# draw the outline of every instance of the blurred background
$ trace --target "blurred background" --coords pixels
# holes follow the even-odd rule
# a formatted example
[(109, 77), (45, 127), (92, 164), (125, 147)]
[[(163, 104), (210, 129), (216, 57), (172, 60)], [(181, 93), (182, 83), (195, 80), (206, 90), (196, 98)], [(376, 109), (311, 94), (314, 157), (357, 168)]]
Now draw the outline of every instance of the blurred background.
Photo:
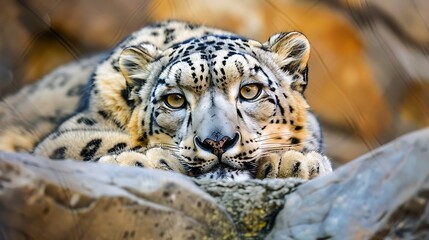
[(181, 19), (227, 29), (256, 40), (264, 41), (274, 33), (282, 31), (301, 31), (308, 37), (312, 46), (312, 54), (310, 60), (309, 87), (305, 95), (324, 126), (328, 154), (340, 165), (403, 134), (429, 125), (429, 1), (423, 0), (240, 0), (78, 0), (71, 1), (59, 0), (0, 0), (0, 99), (19, 90), (23, 86), (34, 82), (57, 66), (110, 48), (130, 33), (153, 21), (165, 19)]

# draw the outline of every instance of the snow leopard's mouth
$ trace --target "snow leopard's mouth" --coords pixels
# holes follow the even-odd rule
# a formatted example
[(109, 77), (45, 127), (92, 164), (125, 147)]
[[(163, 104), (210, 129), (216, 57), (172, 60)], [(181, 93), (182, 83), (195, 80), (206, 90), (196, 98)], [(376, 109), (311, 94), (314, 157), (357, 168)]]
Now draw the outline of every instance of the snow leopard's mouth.
[(197, 175), (196, 178), (201, 179), (224, 180), (235, 181), (243, 181), (254, 178), (249, 170), (244, 170), (234, 169), (224, 164), (219, 164), (216, 166), (208, 172), (202, 174), (198, 176)]

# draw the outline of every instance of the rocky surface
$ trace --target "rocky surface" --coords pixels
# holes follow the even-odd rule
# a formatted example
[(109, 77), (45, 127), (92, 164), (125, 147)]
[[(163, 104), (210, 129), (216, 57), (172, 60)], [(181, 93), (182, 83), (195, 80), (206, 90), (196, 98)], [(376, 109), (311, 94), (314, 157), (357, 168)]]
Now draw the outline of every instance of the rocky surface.
[(383, 239), (387, 237), (391, 239), (428, 239), (429, 235), (429, 128), (405, 136), (374, 151), (369, 153), (338, 169), (332, 174), (301, 185), (295, 192), (287, 196), (284, 208), (279, 214), (274, 227), (267, 239), (373, 239)]
[(260, 238), (266, 235), (272, 226), (275, 214), (284, 206), (284, 196), (294, 191), (304, 181), (297, 179), (268, 179), (264, 181), (255, 180), (246, 182), (205, 181), (193, 181), (189, 178), (175, 173), (135, 168), (126, 168), (108, 165), (77, 162), (68, 160), (62, 161), (52, 161), (24, 154), (0, 153), (0, 231), (8, 239), (112, 239), (112, 237), (136, 239), (199, 239), (206, 238), (211, 239)]
[(99, 164), (88, 164), (70, 161), (54, 161), (18, 154), (0, 154), (0, 239), (204, 239), (232, 239), (237, 236), (231, 219), (215, 200), (198, 188), (187, 178), (177, 174), (152, 170), (124, 168)]
[(295, 191), (299, 185), (305, 181), (298, 179), (267, 179), (263, 181), (255, 180), (243, 182), (208, 181), (206, 180), (196, 182), (204, 191), (208, 193), (216, 199), (218, 203), (224, 207), (233, 220), (240, 238), (251, 239), (260, 239), (264, 237), (272, 227), (275, 219), (275, 215), (283, 208), (285, 201), (285, 196)]
[(5, 239), (202, 239), (379, 239), (427, 239), (429, 235), (429, 128), (405, 136), (370, 153), (338, 169), (331, 174), (308, 182), (292, 179), (269, 179), (261, 181), (256, 180), (243, 182), (198, 181), (173, 173), (150, 170), (68, 161), (52, 161), (21, 154), (0, 153), (0, 238)]

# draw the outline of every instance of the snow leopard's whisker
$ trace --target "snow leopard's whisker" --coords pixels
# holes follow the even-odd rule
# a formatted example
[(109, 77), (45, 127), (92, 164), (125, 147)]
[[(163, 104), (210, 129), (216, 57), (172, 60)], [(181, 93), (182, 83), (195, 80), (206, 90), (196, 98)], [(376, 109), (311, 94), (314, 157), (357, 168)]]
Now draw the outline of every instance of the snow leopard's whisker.
[(173, 147), (180, 148), (180, 147), (174, 144), (166, 143), (158, 143), (148, 146), (149, 148), (156, 147)]
[(264, 152), (274, 150), (289, 150), (295, 147), (298, 147), (295, 145), (291, 145), (287, 146), (283, 146), (273, 147), (264, 148), (260, 148), (260, 151)]
[(171, 147), (165, 146), (164, 146), (160, 148), (172, 151), (178, 152), (181, 150), (178, 148)]
[(278, 132), (280, 133), (275, 133), (267, 134), (253, 138), (254, 141), (258, 141), (266, 138), (274, 138), (282, 136), (292, 136), (292, 134), (288, 132)]
[(162, 147), (162, 149), (164, 149), (178, 152), (180, 151), (180, 149), (169, 147)]
[(309, 138), (311, 139), (307, 139), (304, 141), (300, 141), (299, 143), (295, 143), (279, 142), (269, 142), (265, 141), (259, 144), (262, 146), (274, 146), (279, 145), (277, 146), (292, 145), (299, 145), (309, 143), (315, 140), (315, 138)]
[(150, 148), (161, 148), (167, 150), (169, 150), (173, 152), (178, 152), (180, 151), (180, 147), (176, 145), (164, 143), (160, 143), (158, 144), (154, 144), (150, 146), (147, 147)]
[[(263, 144), (283, 144), (281, 143), (276, 142), (270, 143), (269, 140), (275, 140), (277, 141), (282, 140), (275, 137), (272, 138), (269, 138), (261, 140), (255, 141), (255, 142)], [(317, 138), (311, 137), (310, 138), (306, 138), (305, 141), (301, 141), (300, 143), (308, 143), (312, 141), (317, 140)], [(282, 139), (286, 141), (289, 139)]]
[(293, 147), (298, 147), (302, 146), (306, 144), (305, 142), (300, 142), (302, 143), (290, 144), (262, 144), (260, 148), (259, 149), (263, 151), (268, 150), (280, 149), (284, 149), (288, 148), (289, 149)]
[(305, 143), (298, 143), (296, 144), (290, 144), (274, 145), (275, 144), (271, 145), (262, 145), (259, 149), (263, 150), (268, 149), (283, 148), (300, 147), (305, 145)]
[(278, 154), (283, 152), (285, 151), (278, 150), (277, 151), (265, 152), (259, 155), (259, 158), (262, 158), (268, 156), (272, 154)]
[[(293, 136), (294, 135), (288, 134), (284, 134), (278, 133), (272, 136), (268, 136), (263, 138), (261, 137), (253, 139), (256, 142), (263, 142), (269, 140), (286, 140)], [(306, 138), (309, 139), (315, 139), (313, 138)]]
[(290, 146), (277, 147), (271, 148), (260, 148), (261, 152), (260, 154), (262, 155), (264, 154), (268, 154), (282, 152), (287, 151), (294, 150), (294, 147), (299, 147), (296, 145), (292, 145)]

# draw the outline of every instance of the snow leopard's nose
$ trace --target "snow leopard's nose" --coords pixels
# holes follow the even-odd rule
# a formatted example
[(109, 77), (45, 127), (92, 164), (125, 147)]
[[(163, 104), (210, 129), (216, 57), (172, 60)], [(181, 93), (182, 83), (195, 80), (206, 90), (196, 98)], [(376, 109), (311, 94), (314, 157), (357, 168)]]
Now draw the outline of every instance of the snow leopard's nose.
[(217, 140), (214, 140), (210, 138), (207, 138), (203, 141), (201, 141), (199, 137), (196, 137), (195, 142), (197, 146), (203, 150), (211, 153), (215, 155), (220, 158), (222, 154), (226, 152), (229, 149), (233, 147), (237, 144), (239, 138), (239, 134), (237, 132), (232, 138), (228, 136), (224, 136)]

